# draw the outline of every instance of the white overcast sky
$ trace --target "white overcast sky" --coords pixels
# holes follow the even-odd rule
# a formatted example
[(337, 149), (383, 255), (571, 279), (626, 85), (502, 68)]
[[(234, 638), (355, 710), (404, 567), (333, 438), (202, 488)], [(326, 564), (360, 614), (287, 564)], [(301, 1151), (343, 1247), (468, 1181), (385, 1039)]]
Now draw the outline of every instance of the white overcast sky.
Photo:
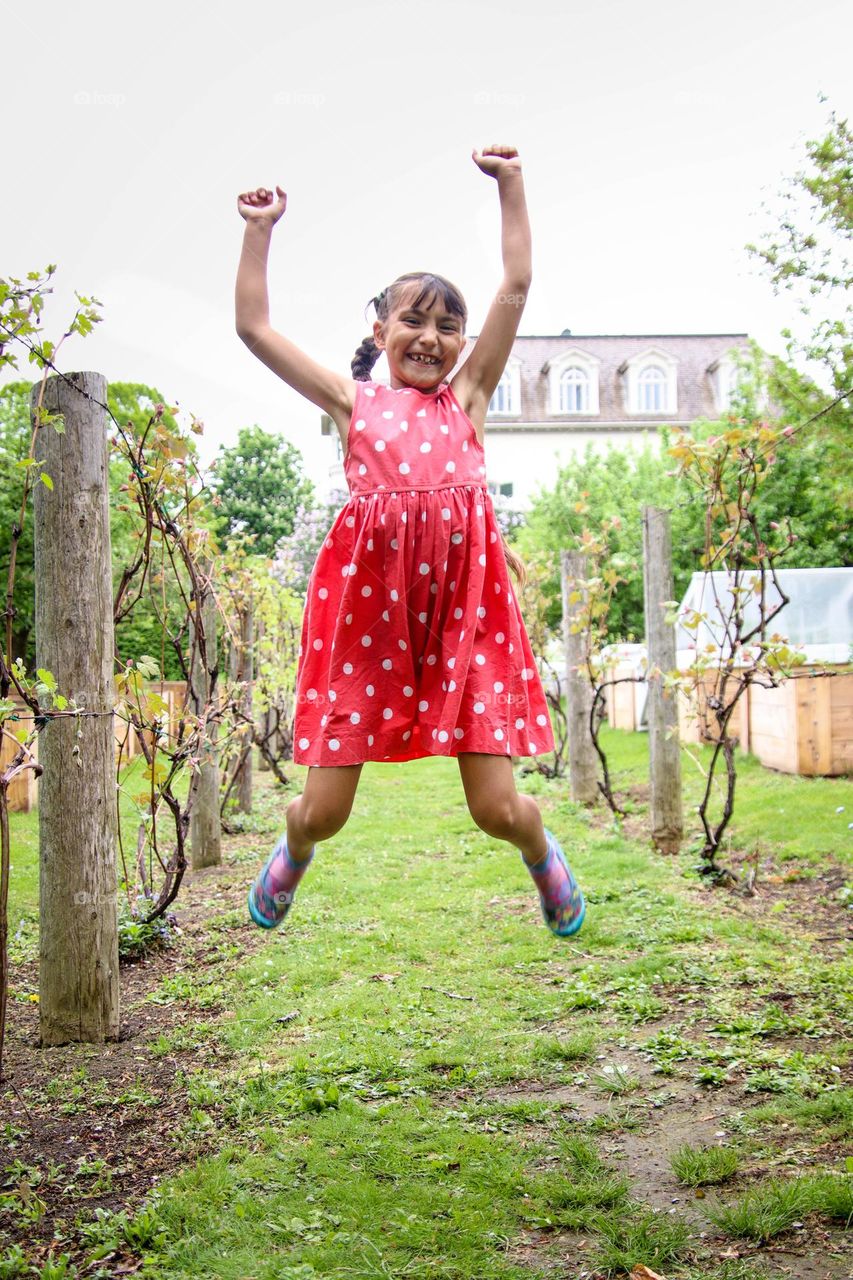
[(233, 289), (244, 224), (235, 207), (239, 191), (279, 182), (288, 193), (288, 210), (274, 232), (270, 270), (271, 323), (323, 364), (345, 371), (372, 318), (364, 303), (400, 272), (437, 270), (461, 286), (475, 333), (501, 277), (497, 188), (470, 160), (471, 148), (506, 141), (518, 147), (523, 160), (534, 241), (534, 282), (520, 331), (527, 334), (749, 332), (770, 349), (782, 350), (780, 330), (794, 318), (791, 301), (776, 298), (742, 248), (769, 222), (761, 207), (801, 162), (805, 139), (819, 135), (832, 107), (842, 116), (851, 113), (853, 10), (848, 0), (645, 0), (490, 0), (242, 5), (214, 0), (22, 5), (0, 4), (5, 51), (0, 276), (58, 264), (55, 293), (46, 310), (48, 336), (56, 337), (73, 311), (74, 290), (101, 299), (104, 319), (88, 339), (70, 338), (60, 356), (62, 370), (88, 369), (158, 387), (167, 402), (204, 420), (203, 460), (253, 422), (284, 435), (302, 449), (310, 476), (322, 486), (331, 456), (319, 433), (319, 413), (250, 355), (234, 332)]

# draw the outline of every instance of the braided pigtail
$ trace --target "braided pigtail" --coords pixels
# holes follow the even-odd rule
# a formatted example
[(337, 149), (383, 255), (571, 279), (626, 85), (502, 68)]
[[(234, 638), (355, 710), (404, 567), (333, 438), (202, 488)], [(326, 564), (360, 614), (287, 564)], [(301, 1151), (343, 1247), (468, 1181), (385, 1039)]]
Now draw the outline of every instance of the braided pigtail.
[(355, 380), (368, 381), (372, 370), (379, 357), (380, 353), (372, 336), (368, 336), (362, 342), (357, 349), (351, 364), (352, 375)]
[(511, 549), (501, 533), (502, 548), (507, 565), (516, 578), (519, 588), (523, 589), (527, 580), (527, 575), (526, 566), (516, 552)]

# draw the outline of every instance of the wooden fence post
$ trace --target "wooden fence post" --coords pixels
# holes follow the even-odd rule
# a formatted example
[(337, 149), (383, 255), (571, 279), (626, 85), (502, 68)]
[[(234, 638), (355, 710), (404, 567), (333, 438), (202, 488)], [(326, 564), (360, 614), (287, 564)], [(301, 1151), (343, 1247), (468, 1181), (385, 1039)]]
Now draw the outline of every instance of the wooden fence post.
[[(76, 1041), (99, 1042), (119, 1037), (119, 985), (116, 860), (117, 796), (114, 766), (114, 651), (106, 414), (107, 382), (99, 373), (77, 373), (47, 379), (42, 407), (64, 415), (64, 433), (45, 425), (37, 434), (35, 450), (53, 489), (37, 482), (34, 492), (36, 663), (54, 674), (60, 694), (74, 699), (89, 714), (49, 720), (40, 736), (40, 760), (44, 767), (39, 789), (40, 891), (40, 1034), (42, 1046)], [(32, 392), (32, 409), (37, 408), (38, 386)]]
[(561, 550), (561, 575), (564, 635), (566, 658), (567, 704), (571, 796), (577, 802), (587, 804), (595, 802), (599, 794), (598, 777), (598, 764), (589, 725), (589, 720), (592, 703), (592, 690), (585, 667), (587, 638), (585, 628), (577, 630), (585, 603), (585, 591), (577, 584), (586, 578), (587, 562), (584, 553)]
[[(248, 719), (244, 733), (251, 734), (254, 725), (253, 714), (253, 652), (254, 644), (253, 603), (250, 595), (239, 609), (239, 639), (236, 645), (232, 644), (231, 657), (231, 678), (244, 684), (244, 689), (240, 702), (241, 710)], [(253, 749), (249, 748), (238, 770), (234, 790), (236, 799), (235, 806), (238, 812), (250, 813), (252, 809), (252, 781)], [(245, 748), (245, 737), (241, 742), (240, 756)]]
[[(219, 770), (216, 743), (218, 724), (209, 721), (206, 726), (204, 742), (200, 752), (200, 773), (196, 795), (190, 818), (191, 865), (194, 869), (221, 864), (221, 830), (219, 792)], [(206, 561), (199, 565), (199, 591), (195, 606), (201, 619), (206, 661), (202, 660), (201, 652), (197, 648), (191, 675), (190, 709), (197, 716), (209, 704), (212, 676), (217, 664), (217, 609), (209, 578), (211, 563)], [(191, 641), (195, 644), (195, 628), (191, 621)]]
[(662, 853), (677, 853), (683, 836), (682, 792), (678, 727), (678, 704), (675, 694), (664, 690), (663, 675), (676, 668), (675, 626), (665, 618), (674, 593), (669, 512), (646, 506), (643, 511), (644, 612), (648, 661), (648, 693), (647, 710), (650, 764), (650, 811), (653, 843)]

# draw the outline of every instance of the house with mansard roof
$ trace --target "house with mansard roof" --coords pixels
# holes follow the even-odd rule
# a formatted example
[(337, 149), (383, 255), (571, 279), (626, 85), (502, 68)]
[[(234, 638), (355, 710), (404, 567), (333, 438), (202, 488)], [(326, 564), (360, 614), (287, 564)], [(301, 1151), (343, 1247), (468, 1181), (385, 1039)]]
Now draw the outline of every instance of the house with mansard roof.
[[(591, 446), (595, 449), (641, 447), (665, 425), (688, 425), (702, 417), (714, 418), (729, 407), (739, 377), (738, 352), (747, 352), (750, 340), (746, 334), (618, 335), (576, 335), (567, 330), (556, 336), (518, 336), (487, 413), (485, 445), (489, 490), (508, 499), (514, 509), (525, 510), (539, 486), (551, 487), (559, 467)], [(330, 488), (346, 492), (339, 437), (333, 423), (324, 414), (322, 432), (331, 436), (337, 451), (329, 476)], [(471, 337), (459, 363), (477, 340)]]

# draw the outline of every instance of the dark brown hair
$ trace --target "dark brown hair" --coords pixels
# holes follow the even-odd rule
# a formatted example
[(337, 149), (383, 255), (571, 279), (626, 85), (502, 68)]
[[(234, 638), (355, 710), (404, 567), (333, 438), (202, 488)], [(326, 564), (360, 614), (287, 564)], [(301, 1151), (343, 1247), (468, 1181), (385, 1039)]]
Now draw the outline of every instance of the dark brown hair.
[[(461, 292), (449, 281), (440, 275), (424, 272), (411, 272), (399, 277), (368, 302), (367, 306), (374, 305), (378, 319), (384, 322), (400, 301), (402, 296), (412, 284), (418, 283), (422, 286), (410, 303), (415, 309), (425, 303), (429, 306), (437, 297), (449, 313), (461, 317), (463, 331), (467, 322), (467, 308)], [(371, 334), (361, 342), (350, 365), (354, 380), (367, 381), (380, 353)]]

